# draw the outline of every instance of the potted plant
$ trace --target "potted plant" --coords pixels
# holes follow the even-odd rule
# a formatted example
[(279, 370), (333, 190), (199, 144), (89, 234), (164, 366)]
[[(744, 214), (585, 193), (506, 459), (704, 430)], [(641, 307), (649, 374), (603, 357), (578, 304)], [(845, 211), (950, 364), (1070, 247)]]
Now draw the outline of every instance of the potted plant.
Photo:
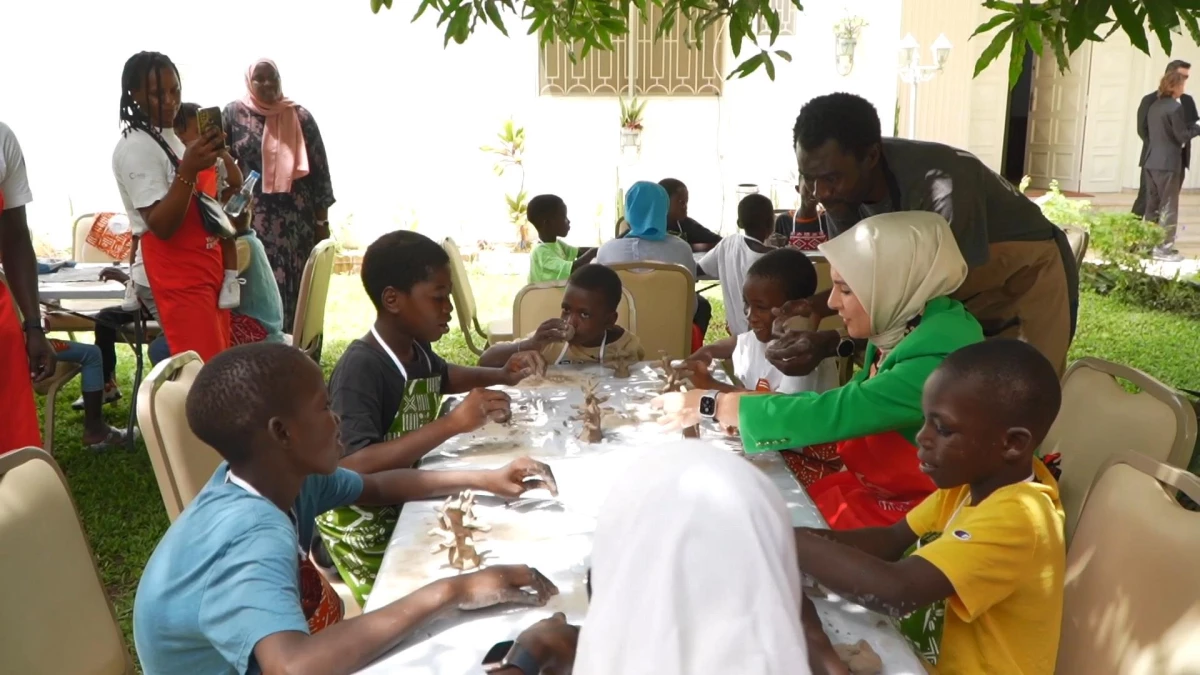
[(643, 128), (643, 112), (646, 104), (645, 100), (640, 102), (636, 97), (629, 100), (620, 98), (621, 112), (621, 147), (635, 147), (640, 148), (640, 139)]
[(834, 24), (835, 48), (835, 56), (837, 72), (842, 76), (846, 76), (852, 71), (854, 64), (854, 54), (859, 36), (863, 28), (868, 25), (866, 20), (858, 16), (846, 16)]

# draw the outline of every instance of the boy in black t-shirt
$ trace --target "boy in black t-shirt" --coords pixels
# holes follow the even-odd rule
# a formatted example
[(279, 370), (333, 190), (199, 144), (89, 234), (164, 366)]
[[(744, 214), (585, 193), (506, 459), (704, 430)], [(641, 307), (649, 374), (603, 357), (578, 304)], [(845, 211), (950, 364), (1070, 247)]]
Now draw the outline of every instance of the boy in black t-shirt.
[[(439, 245), (417, 232), (398, 231), (384, 235), (368, 247), (362, 265), (363, 286), (377, 309), (377, 318), (368, 335), (351, 343), (336, 365), (329, 383), (332, 410), (341, 417), (341, 437), (346, 453), (339, 465), (363, 474), (410, 467), (448, 438), (478, 429), (489, 420), (504, 421), (510, 416), (510, 400), (504, 392), (485, 388), (496, 385), (512, 385), (545, 368), (545, 360), (535, 351), (515, 353), (501, 369), (449, 365), (432, 351), (431, 344), (448, 332), (452, 308), (449, 257)], [(322, 540), (343, 578), (361, 601), (368, 594), (399, 511), (394, 507), (384, 507), (367, 519), (359, 512), (330, 511), (317, 520)], [(442, 394), (470, 392), (451, 413), (438, 418)]]

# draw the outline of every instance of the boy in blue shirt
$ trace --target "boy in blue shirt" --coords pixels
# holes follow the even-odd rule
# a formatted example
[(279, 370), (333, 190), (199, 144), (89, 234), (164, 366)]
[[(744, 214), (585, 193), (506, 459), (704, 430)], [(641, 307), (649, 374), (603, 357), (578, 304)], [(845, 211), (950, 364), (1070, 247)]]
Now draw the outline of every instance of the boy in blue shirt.
[(187, 398), (186, 414), (193, 432), (226, 460), (160, 541), (141, 577), (134, 605), (134, 636), (138, 656), (145, 674), (255, 674), (263, 672), (351, 673), (365, 666), (427, 622), (449, 609), (476, 609), (500, 603), (544, 605), (558, 590), (537, 571), (525, 566), (494, 566), (479, 572), (438, 580), (387, 606), (340, 624), (341, 602), (304, 554), (319, 512), (350, 504), (392, 504), (473, 489), (513, 498), (535, 487), (557, 491), (549, 468), (526, 457), (495, 471), (428, 471), (402, 469), (363, 476), (337, 466), (342, 455), (338, 416), (332, 412), (320, 367), (300, 351), (282, 344), (258, 343), (231, 348), (217, 356), (200, 371)]

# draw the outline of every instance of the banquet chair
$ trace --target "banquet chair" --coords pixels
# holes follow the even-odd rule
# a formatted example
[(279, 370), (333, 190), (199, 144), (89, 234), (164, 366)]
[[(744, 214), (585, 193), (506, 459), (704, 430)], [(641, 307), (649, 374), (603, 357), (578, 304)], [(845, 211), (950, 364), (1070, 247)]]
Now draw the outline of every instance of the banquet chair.
[(87, 240), (97, 216), (102, 215), (98, 213), (89, 213), (76, 218), (73, 225), (73, 250), (72, 259), (78, 263), (102, 263), (106, 264), (121, 263), (126, 261), (117, 260), (100, 249), (87, 242)]
[[(691, 354), (692, 323), (696, 308), (695, 280), (688, 269), (679, 264), (647, 261), (639, 261), (606, 265), (618, 273), (624, 289), (631, 294), (635, 305), (643, 318), (636, 333), (649, 359), (657, 358), (660, 352), (665, 352), (670, 359), (683, 359)], [(650, 316), (656, 317), (652, 323), (644, 318)]]
[(0, 552), (0, 578), (5, 579), (0, 612), (0, 659), (3, 672), (25, 675), (132, 675), (135, 670), (66, 480), (52, 456), (37, 448), (23, 448), (0, 456)]
[(57, 397), (62, 387), (81, 373), (82, 369), (79, 364), (66, 362), (58, 362), (54, 374), (45, 380), (33, 383), (35, 392), (44, 396), (44, 426), (43, 439), (44, 449), (47, 454), (53, 454), (52, 450), (55, 424), (55, 413)]
[[(548, 319), (560, 317), (562, 299), (565, 291), (566, 281), (551, 281), (527, 285), (519, 291), (514, 299), (512, 325), (513, 339), (520, 339), (534, 332), (540, 324)], [(617, 308), (617, 325), (637, 335), (636, 309), (631, 293), (623, 287), (622, 296)]]
[[(1155, 460), (1179, 468), (1186, 468), (1194, 449), (1197, 429), (1195, 412), (1186, 399), (1149, 375), (1130, 367), (1093, 358), (1083, 358), (1071, 364), (1062, 380), (1062, 404), (1058, 415), (1041, 447), (1041, 455), (1061, 454), (1061, 475), (1059, 482), (1062, 502), (1066, 513), (1065, 537), (1070, 544), (1088, 490), (1102, 465), (1117, 452), (1135, 450)], [(1118, 378), (1134, 384), (1140, 391), (1132, 394), (1124, 389)]]
[[(513, 340), (514, 330), (509, 319), (499, 319), (489, 322), (486, 331), (480, 324), (475, 299), (460, 251), (453, 239), (446, 237), (441, 245), (448, 256), (452, 287), (452, 298), (459, 324), (468, 348), (477, 355), (481, 355), (488, 345)], [(482, 340), (482, 347), (476, 345), (476, 340)]]
[(323, 339), (324, 323), (330, 284), (336, 253), (335, 242), (330, 238), (317, 243), (306, 262), (301, 282), (291, 338), (291, 344), (303, 351), (315, 360), (319, 359)]
[(1065, 234), (1075, 260), (1077, 269), (1081, 268), (1090, 242), (1090, 234), (1088, 231), (1076, 226), (1067, 225), (1062, 227)]
[(1097, 467), (1096, 478), (1085, 499), (1073, 540), (1068, 546), (1063, 597), (1063, 620), (1056, 670), (1060, 675), (1089, 675), (1099, 673), (1115, 675), (1193, 675), (1200, 672), (1200, 579), (1194, 570), (1200, 552), (1200, 514), (1181, 507), (1176, 497), (1178, 492), (1200, 502), (1200, 478), (1135, 451), (1121, 451), (1110, 456)]
[(171, 357), (155, 366), (141, 384), (138, 394), (137, 409), (138, 420), (168, 517), (173, 522), (210, 478), (222, 460), (216, 451), (195, 436), (188, 425), (185, 407), (188, 392), (204, 363), (195, 352), (189, 351)]

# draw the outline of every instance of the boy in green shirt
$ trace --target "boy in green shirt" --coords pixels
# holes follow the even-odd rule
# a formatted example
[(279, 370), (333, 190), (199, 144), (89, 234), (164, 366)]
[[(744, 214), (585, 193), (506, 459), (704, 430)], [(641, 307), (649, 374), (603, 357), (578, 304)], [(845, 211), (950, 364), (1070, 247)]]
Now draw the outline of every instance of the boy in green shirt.
[(576, 248), (558, 240), (569, 233), (570, 225), (565, 202), (556, 195), (547, 194), (535, 196), (528, 205), (527, 214), (529, 220), (537, 231), (541, 242), (533, 249), (530, 260), (529, 283), (566, 280), (575, 269), (593, 261), (597, 248)]

